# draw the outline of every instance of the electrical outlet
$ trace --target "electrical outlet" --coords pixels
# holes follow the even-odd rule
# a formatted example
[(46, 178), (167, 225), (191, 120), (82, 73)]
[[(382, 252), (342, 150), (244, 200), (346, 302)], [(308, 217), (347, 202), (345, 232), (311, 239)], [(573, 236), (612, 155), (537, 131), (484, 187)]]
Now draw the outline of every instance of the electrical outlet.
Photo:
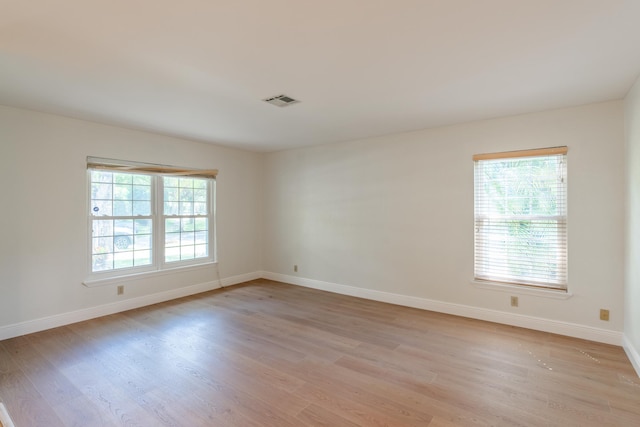
[(516, 296), (511, 296), (510, 302), (512, 307), (518, 307), (518, 297)]
[(298, 272), (298, 267), (299, 266), (295, 265), (293, 267), (294, 272)]
[(600, 320), (607, 321), (609, 321), (609, 310), (607, 309), (600, 309)]
[(123, 285), (119, 285), (118, 287), (117, 285), (117, 295), (123, 295), (124, 293), (124, 287)]

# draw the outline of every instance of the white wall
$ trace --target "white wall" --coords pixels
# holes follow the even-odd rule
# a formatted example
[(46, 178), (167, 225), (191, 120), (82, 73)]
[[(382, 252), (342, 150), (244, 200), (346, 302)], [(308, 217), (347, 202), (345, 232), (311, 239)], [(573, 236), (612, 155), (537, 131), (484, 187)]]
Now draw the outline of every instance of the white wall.
[[(624, 297), (624, 204), (625, 200), (624, 113), (635, 119), (627, 124), (630, 182), (639, 180), (631, 163), (640, 155), (639, 84), (625, 102), (617, 101), (579, 107), (263, 155), (12, 108), (0, 107), (0, 176), (3, 187), (0, 214), (0, 338), (2, 328), (47, 317), (88, 310), (183, 289), (216, 279), (215, 268), (127, 283), (124, 297), (115, 296), (115, 286), (84, 288), (87, 242), (85, 156), (92, 156), (220, 169), (217, 189), (219, 259), (222, 278), (245, 277), (264, 271), (286, 278), (312, 279), (355, 289), (423, 299), (498, 313), (548, 319), (553, 322), (622, 333), (638, 348), (640, 339), (638, 296), (640, 271), (628, 263), (626, 317), (623, 321)], [(475, 288), (469, 283), (473, 276), (473, 153), (569, 145), (569, 277), (572, 296), (567, 301), (520, 294), (520, 308), (509, 308), (509, 293)], [(611, 309), (611, 322), (598, 320), (599, 308)], [(640, 189), (635, 188), (636, 202), (629, 214), (638, 217)], [(630, 260), (640, 250), (630, 245)], [(640, 222), (630, 221), (630, 227), (640, 230)], [(292, 265), (299, 264), (299, 273), (293, 273)]]
[(0, 182), (2, 186), (0, 214), (0, 328), (80, 310), (85, 310), (128, 299), (144, 300), (145, 296), (161, 293), (217, 280), (216, 268), (127, 282), (124, 296), (116, 297), (115, 285), (91, 288), (81, 285), (87, 273), (86, 156), (93, 156), (201, 168), (218, 168), (217, 204), (218, 255), (222, 279), (259, 272), (261, 268), (260, 248), (261, 230), (260, 182), (262, 175), (262, 155), (200, 143), (0, 106)]
[(625, 336), (625, 348), (640, 376), (640, 226), (640, 77), (627, 96), (625, 106), (625, 124), (627, 148), (627, 220), (626, 261), (625, 312), (624, 332)]
[[(456, 305), (551, 320), (558, 324), (576, 324), (600, 330), (617, 331), (619, 338), (623, 328), (624, 190), (624, 142), (623, 101), (597, 104), (322, 146), (271, 153), (265, 159), (264, 228), (264, 269), (274, 277), (308, 279), (335, 285), (425, 299)], [(574, 296), (565, 300), (520, 294), (520, 308), (510, 308), (509, 293), (475, 288), (470, 282), (473, 277), (473, 154), (554, 146), (568, 145), (569, 225), (569, 287)], [(608, 308), (611, 312), (610, 322), (599, 321), (599, 308)], [(293, 273), (293, 264), (299, 265), (299, 273)]]

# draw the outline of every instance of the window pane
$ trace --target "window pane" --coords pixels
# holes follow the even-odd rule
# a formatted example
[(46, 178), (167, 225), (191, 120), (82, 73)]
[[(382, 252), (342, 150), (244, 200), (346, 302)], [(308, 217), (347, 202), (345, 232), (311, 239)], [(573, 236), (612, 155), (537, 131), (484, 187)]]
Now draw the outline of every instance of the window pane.
[(165, 247), (175, 247), (180, 246), (180, 239), (181, 233), (177, 232), (179, 233), (166, 233), (165, 236)]
[(187, 246), (182, 246), (181, 249), (181, 260), (185, 260), (192, 259), (195, 257), (195, 249), (193, 245), (189, 245)]
[(119, 185), (117, 184), (113, 186), (113, 199), (116, 200), (131, 200), (132, 198), (132, 186), (128, 185)]
[(151, 247), (151, 236), (149, 235), (135, 235), (134, 238), (134, 250), (150, 249)]
[(197, 202), (206, 202), (207, 200), (207, 191), (204, 189), (200, 190), (195, 190), (194, 193), (193, 200)]
[(195, 245), (195, 257), (198, 258), (207, 257), (208, 255), (208, 245), (204, 244), (205, 245), (200, 244), (202, 245)]
[(195, 223), (194, 218), (182, 218), (181, 221), (181, 230), (184, 231), (194, 231), (195, 225)]
[(134, 221), (134, 232), (136, 235), (143, 234), (151, 234), (152, 232), (152, 221), (149, 219), (137, 219), (135, 220)]
[(207, 204), (205, 203), (194, 203), (194, 215), (206, 215), (207, 213)]
[(108, 183), (109, 184), (101, 183), (93, 183), (91, 187), (91, 191), (92, 199), (98, 199), (107, 200), (112, 198), (112, 184)]
[(180, 247), (178, 246), (174, 247), (166, 248), (165, 253), (165, 262), (171, 262), (180, 261)]
[(134, 185), (151, 185), (151, 176), (145, 175), (134, 174), (132, 180)]
[(110, 235), (109, 237), (94, 237), (92, 240), (92, 254), (105, 254), (113, 252), (113, 239)]
[(134, 185), (133, 188), (133, 200), (151, 200), (151, 187), (149, 186)]
[(126, 268), (134, 266), (133, 259), (133, 251), (128, 251), (126, 252), (120, 252), (114, 254), (114, 268)]
[(113, 216), (112, 200), (93, 200), (91, 207), (91, 214), (94, 216)]
[(102, 255), (92, 255), (92, 271), (96, 272), (99, 271), (113, 270), (113, 265), (112, 254), (106, 254)]
[(180, 219), (166, 219), (165, 222), (165, 232), (169, 233), (178, 232), (179, 232), (181, 228), (180, 223)]
[(192, 188), (181, 188), (180, 191), (180, 200), (183, 201), (193, 201), (193, 199), (194, 193)]
[(179, 187), (179, 180), (178, 178), (168, 177), (164, 177), (163, 179), (164, 181), (163, 182), (165, 187)]
[(194, 233), (195, 241), (195, 243), (200, 244), (206, 244), (208, 241), (208, 232), (204, 231), (199, 231)]
[(195, 205), (191, 202), (180, 202), (180, 215), (193, 215), (193, 205)]
[(118, 220), (115, 220), (114, 223), (115, 234), (133, 234), (133, 232), (134, 220), (130, 219), (122, 219)]
[(133, 209), (133, 203), (130, 201), (113, 201), (113, 216), (132, 216)]
[(113, 173), (113, 179), (114, 183), (119, 184), (132, 184), (133, 180), (133, 174), (117, 173)]
[(204, 231), (208, 230), (208, 219), (206, 218), (196, 218), (195, 221), (195, 230), (198, 231)]
[(179, 213), (179, 202), (165, 202), (164, 205), (164, 215), (178, 215)]
[(151, 214), (151, 205), (149, 201), (134, 201), (132, 202), (133, 206), (133, 210), (132, 214), (135, 216), (150, 216)]
[(135, 251), (134, 254), (134, 265), (137, 266), (150, 265), (152, 262), (151, 255), (151, 251), (149, 250), (144, 250), (140, 251)]
[(195, 236), (193, 232), (182, 232), (181, 235), (180, 244), (183, 246), (188, 245), (192, 245), (194, 244)]
[(92, 234), (94, 237), (103, 236), (113, 236), (113, 220), (92, 220)]
[(96, 171), (92, 171), (91, 174), (91, 181), (93, 182), (112, 183), (113, 181), (113, 174), (110, 172)]
[(170, 201), (179, 201), (179, 189), (177, 188), (165, 187), (164, 190), (164, 196), (165, 202)]
[(114, 252), (119, 252), (129, 250), (131, 246), (133, 241), (133, 237), (129, 235), (115, 235), (113, 238)]
[(114, 231), (113, 244), (116, 251), (123, 251), (129, 249), (133, 242), (133, 220), (115, 220), (114, 223)]

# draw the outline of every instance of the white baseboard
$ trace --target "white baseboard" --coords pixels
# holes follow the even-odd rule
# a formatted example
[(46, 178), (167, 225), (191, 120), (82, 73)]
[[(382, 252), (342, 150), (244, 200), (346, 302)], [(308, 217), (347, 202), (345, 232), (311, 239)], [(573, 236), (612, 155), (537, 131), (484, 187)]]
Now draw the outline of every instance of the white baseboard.
[(79, 310), (4, 326), (0, 326), (0, 340), (6, 339), (41, 331), (74, 323), (158, 303), (196, 294), (220, 288), (220, 283), (225, 287), (261, 278), (261, 272), (255, 272), (246, 274), (224, 278), (220, 281), (216, 280), (176, 289), (128, 299), (116, 302)]
[[(616, 345), (623, 345), (635, 369), (640, 374), (640, 356), (628, 339), (618, 332), (576, 324), (504, 312), (464, 305), (349, 286), (269, 272), (259, 271), (221, 279), (222, 286), (226, 287), (261, 278), (362, 298), (404, 306), (494, 322)], [(6, 339), (95, 318), (216, 289), (221, 286), (217, 280), (199, 284), (79, 310), (4, 326), (0, 326), (0, 340)]]
[(623, 347), (633, 366), (635, 370), (640, 378), (640, 352), (634, 346), (626, 335), (623, 335)]
[(373, 290), (366, 289), (299, 277), (263, 271), (262, 275), (266, 279), (362, 298), (404, 306), (460, 316), (504, 324), (552, 333), (620, 346), (622, 342), (622, 333), (614, 331), (577, 324), (535, 317), (470, 306)]
[(246, 282), (263, 278), (262, 271), (255, 271), (257, 272), (248, 273), (225, 278), (221, 279), (222, 286), (225, 287), (231, 286), (239, 284)]
[(3, 403), (0, 402), (0, 427), (14, 427), (14, 424), (11, 419), (6, 408)]

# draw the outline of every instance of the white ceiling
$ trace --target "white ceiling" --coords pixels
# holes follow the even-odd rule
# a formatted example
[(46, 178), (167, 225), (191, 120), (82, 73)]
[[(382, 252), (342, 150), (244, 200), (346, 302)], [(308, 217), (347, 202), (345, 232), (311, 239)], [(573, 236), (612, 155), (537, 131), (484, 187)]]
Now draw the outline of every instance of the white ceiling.
[[(0, 104), (21, 107), (257, 151), (268, 151), (368, 137), (482, 119), (622, 98), (640, 73), (640, 0), (179, 0), (0, 0)], [(302, 102), (279, 109), (260, 100), (284, 93)]]

